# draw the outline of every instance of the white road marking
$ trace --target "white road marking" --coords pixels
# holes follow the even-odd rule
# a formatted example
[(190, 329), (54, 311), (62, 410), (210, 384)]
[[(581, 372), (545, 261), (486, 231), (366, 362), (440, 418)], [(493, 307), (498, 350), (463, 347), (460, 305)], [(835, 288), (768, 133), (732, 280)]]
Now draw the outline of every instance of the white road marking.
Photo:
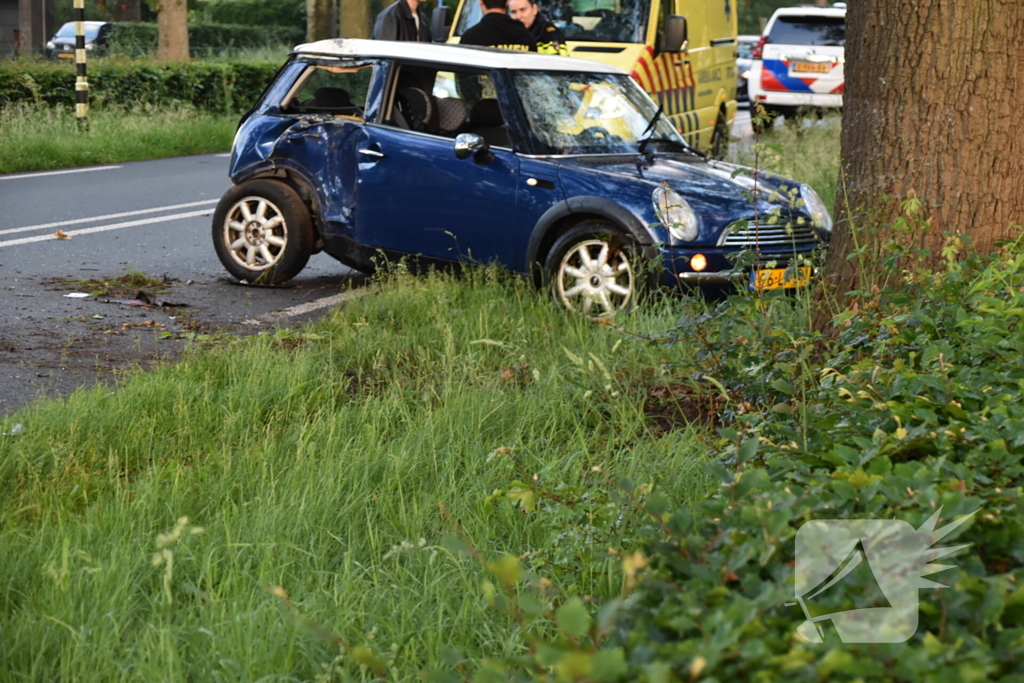
[[(119, 229), (129, 228), (158, 223), (195, 217), (211, 215), (213, 211), (212, 207), (207, 209), (144, 219), (70, 231), (65, 234), (69, 237), (90, 234)], [(0, 241), (0, 248), (45, 241), (59, 241), (64, 244), (64, 240), (56, 240), (52, 234), (46, 234), (5, 241)]]
[(146, 209), (97, 216), (29, 226), (17, 228), (13, 228), (0, 230), (0, 235), (61, 227), (68, 225), (93, 222), (150, 213), (156, 213), (217, 203), (219, 200), (213, 199)]
[(65, 170), (42, 172), (24, 174), (4, 175), (0, 175), (0, 180), (7, 180), (25, 178), (29, 178), (87, 172), (119, 169), (123, 166), (102, 166)]
[(339, 294), (305, 303), (257, 317), (244, 320), (241, 324), (252, 325), (258, 325), (279, 322), (297, 316), (339, 304), (348, 300), (365, 296), (371, 292), (373, 288), (368, 287), (360, 289), (347, 291)]

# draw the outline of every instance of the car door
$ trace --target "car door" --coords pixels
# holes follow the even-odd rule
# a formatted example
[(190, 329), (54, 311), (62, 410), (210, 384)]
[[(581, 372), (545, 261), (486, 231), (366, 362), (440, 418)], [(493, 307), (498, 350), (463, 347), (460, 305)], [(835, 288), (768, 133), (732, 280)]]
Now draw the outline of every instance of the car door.
[[(435, 259), (484, 263), (495, 261), (514, 268), (518, 250), (515, 235), (519, 160), (510, 148), (494, 145), (486, 155), (460, 159), (455, 156), (454, 139), (460, 132), (473, 132), (475, 104), (494, 92), (489, 79), (483, 88), (468, 88), (465, 120), (459, 123), (457, 118), (447, 123), (448, 129), (412, 130), (385, 108), (381, 123), (367, 125), (357, 150), (357, 181), (355, 207), (356, 240), (365, 245), (398, 253), (423, 255)], [(437, 87), (432, 70), (424, 87), (414, 88), (430, 95), (433, 106), (440, 109), (437, 100), (459, 95)], [(483, 125), (474, 129), (484, 133)]]

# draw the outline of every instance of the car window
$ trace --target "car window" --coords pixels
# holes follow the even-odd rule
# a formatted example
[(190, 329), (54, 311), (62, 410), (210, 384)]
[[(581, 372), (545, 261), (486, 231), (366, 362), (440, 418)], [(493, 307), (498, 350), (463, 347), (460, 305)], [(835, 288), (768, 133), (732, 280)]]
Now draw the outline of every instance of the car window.
[(750, 43), (746, 42), (739, 42), (737, 45), (738, 58), (743, 59), (749, 59), (751, 58), (754, 45)]
[[(582, 73), (561, 73), (516, 71), (513, 77), (532, 133), (547, 153), (561, 154), (582, 153), (636, 152), (639, 144), (657, 110), (656, 106), (634, 81), (626, 75)], [(668, 144), (680, 149), (684, 144), (666, 116), (661, 116), (656, 123), (652, 138), (658, 144)]]
[(286, 112), (299, 114), (318, 113), (361, 118), (366, 105), (367, 96), (373, 72), (373, 64), (345, 65), (312, 64), (300, 77), (298, 90), (294, 89), (283, 107)]
[(492, 79), (487, 74), (461, 70), (441, 71), (422, 67), (402, 66), (397, 77), (391, 114), (385, 123), (400, 128), (452, 138), (463, 132), (474, 132), (481, 135), (493, 146), (506, 147), (510, 145)]
[[(61, 26), (54, 37), (68, 38), (72, 38), (76, 36), (75, 22), (68, 22)], [(95, 41), (100, 29), (100, 25), (85, 24), (84, 29), (84, 35), (86, 42)]]
[(813, 16), (777, 16), (766, 42), (772, 44), (821, 46), (845, 46), (845, 18), (841, 17)]
[(650, 0), (571, 0), (571, 2), (553, 3), (547, 13), (569, 40), (582, 41), (623, 42), (644, 43), (651, 4)]

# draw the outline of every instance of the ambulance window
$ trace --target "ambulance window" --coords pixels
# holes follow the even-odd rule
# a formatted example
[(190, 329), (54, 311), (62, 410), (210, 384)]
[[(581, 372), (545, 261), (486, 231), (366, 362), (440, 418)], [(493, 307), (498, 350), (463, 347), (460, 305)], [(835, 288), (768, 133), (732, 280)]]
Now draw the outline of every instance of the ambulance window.
[(845, 19), (841, 17), (811, 16), (778, 16), (767, 39), (767, 43), (775, 44), (821, 46), (845, 46)]

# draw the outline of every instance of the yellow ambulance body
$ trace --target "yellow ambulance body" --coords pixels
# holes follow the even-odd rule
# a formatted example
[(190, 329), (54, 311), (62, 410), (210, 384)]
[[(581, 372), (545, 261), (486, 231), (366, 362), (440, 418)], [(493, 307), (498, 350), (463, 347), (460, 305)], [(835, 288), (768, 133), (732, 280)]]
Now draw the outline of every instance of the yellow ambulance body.
[[(664, 108), (664, 112), (691, 144), (708, 151), (714, 146), (713, 138), (717, 135), (728, 139), (736, 113), (737, 0), (558, 0), (541, 0), (540, 8), (565, 34), (570, 55), (619, 67), (630, 74)], [(658, 47), (663, 35), (667, 16), (682, 15), (687, 21), (688, 45), (684, 52), (659, 52)], [(481, 11), (477, 0), (459, 0), (448, 42), (458, 42), (461, 34), (480, 19)]]

